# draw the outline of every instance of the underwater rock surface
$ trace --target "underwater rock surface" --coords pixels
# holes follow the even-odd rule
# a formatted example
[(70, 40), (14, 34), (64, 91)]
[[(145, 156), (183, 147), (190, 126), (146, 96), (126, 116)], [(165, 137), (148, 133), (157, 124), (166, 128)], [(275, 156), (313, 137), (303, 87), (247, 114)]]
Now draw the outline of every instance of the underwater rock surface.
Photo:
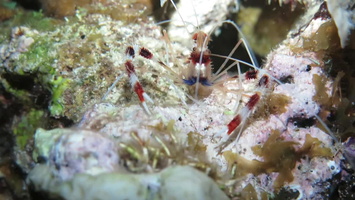
[(142, 174), (104, 173), (99, 176), (93, 176), (86, 174), (77, 174), (69, 181), (58, 181), (55, 177), (51, 176), (52, 171), (45, 165), (39, 165), (27, 176), (30, 180), (36, 183), (36, 189), (50, 192), (54, 196), (59, 196), (65, 199), (84, 199), (89, 200), (93, 199), (122, 200), (169, 199), (181, 199), (194, 200), (199, 199), (212, 200), (216, 199), (227, 200), (228, 198), (218, 187), (211, 178), (208, 177), (203, 173), (189, 166), (173, 166), (165, 169), (158, 173)]
[[(3, 77), (32, 75), (35, 83), (50, 91), (48, 114), (40, 113), (42, 117), (66, 118), (76, 123), (72, 128), (36, 129), (33, 145), (32, 136), (20, 140), (23, 147), (30, 146), (34, 149), (33, 160), (27, 155), (20, 163), (28, 174), (27, 181), (38, 191), (46, 191), (51, 195), (69, 199), (206, 199), (251, 198), (264, 199), (268, 196), (273, 198), (285, 191), (292, 191), (296, 199), (320, 199), (331, 192), (331, 185), (326, 183), (342, 172), (343, 153), (341, 143), (323, 124), (329, 113), (339, 105), (339, 80), (329, 76), (329, 56), (342, 47), (344, 39), (338, 37), (337, 22), (333, 20), (323, 2), (318, 2), (309, 7), (305, 15), (288, 34), (286, 39), (269, 53), (262, 69), (258, 69), (258, 74), (265, 74), (270, 78), (266, 89), (260, 89), (259, 79), (235, 78), (222, 79), (204, 98), (194, 99), (194, 88), (180, 83), (186, 71), (186, 64), (194, 44), (186, 30), (176, 27), (173, 22), (168, 29), (170, 38), (160, 33), (161, 29), (150, 17), (138, 16), (134, 23), (130, 23), (130, 17), (112, 17), (112, 8), (105, 12), (105, 8), (96, 13), (89, 9), (77, 9), (75, 16), (67, 18), (65, 22), (49, 22), (56, 29), (44, 30), (25, 25), (12, 28), (10, 37), (2, 35), (0, 44), (1, 72)], [(132, 91), (124, 64), (128, 58), (126, 49), (129, 45), (136, 49), (143, 47), (152, 51), (153, 59), (149, 60), (137, 55), (132, 61), (135, 66), (136, 73), (146, 93), (153, 99), (154, 103), (146, 103), (152, 115), (146, 113), (136, 94)], [(242, 127), (229, 137), (225, 135), (226, 125), (246, 106), (249, 99), (253, 94), (260, 94), (260, 103), (255, 106)], [(7, 90), (26, 103), (32, 101), (28, 92), (13, 86), (11, 79), (5, 78), (0, 81)], [(217, 24), (205, 10), (196, 21)], [(221, 9), (213, 9), (225, 19), (230, 1), (224, 1)], [(174, 38), (174, 34), (187, 39)]]

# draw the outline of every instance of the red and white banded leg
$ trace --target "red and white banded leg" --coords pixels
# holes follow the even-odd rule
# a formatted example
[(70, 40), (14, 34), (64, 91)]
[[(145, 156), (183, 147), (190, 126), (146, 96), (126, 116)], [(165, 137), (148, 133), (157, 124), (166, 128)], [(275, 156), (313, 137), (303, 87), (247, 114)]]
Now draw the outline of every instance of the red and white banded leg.
[[(265, 89), (268, 87), (269, 83), (269, 76), (265, 74), (260, 78), (260, 79), (257, 85), (257, 88), (255, 93), (251, 96), (246, 104), (237, 114), (226, 126), (223, 130), (223, 131), (218, 134), (222, 137), (217, 147), (218, 148), (220, 148), (220, 151), (229, 144), (228, 140), (232, 137), (234, 141), (234, 138), (237, 142), (238, 141), (240, 137), (244, 127), (243, 127), (247, 120), (255, 109), (255, 108), (263, 97), (263, 94), (265, 94)], [(257, 72), (252, 72), (253, 76), (253, 78), (257, 78)]]
[[(152, 103), (154, 103), (154, 102), (144, 90), (137, 76), (135, 71), (135, 67), (132, 61), (135, 56), (135, 52), (134, 47), (130, 46), (126, 49), (126, 53), (127, 59), (125, 63), (126, 72), (127, 72), (129, 78), (130, 84), (135, 93), (137, 94), (140, 101), (145, 111), (150, 115), (151, 113), (146, 103), (146, 100)], [(148, 59), (149, 59), (153, 56), (152, 55), (149, 51), (144, 48), (141, 48), (138, 54)]]

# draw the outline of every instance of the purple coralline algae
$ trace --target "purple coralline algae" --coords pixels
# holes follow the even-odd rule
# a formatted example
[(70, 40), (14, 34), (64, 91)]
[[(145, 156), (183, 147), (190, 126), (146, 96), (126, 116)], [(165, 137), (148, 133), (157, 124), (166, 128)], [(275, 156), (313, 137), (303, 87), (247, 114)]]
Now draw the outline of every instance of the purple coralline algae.
[[(194, 99), (187, 85), (172, 81), (182, 77), (174, 77), (182, 74), (193, 45), (190, 35), (185, 39), (191, 41), (187, 47), (172, 35), (186, 35), (186, 29), (174, 28), (174, 22), (169, 27), (170, 42), (167, 35), (160, 35), (161, 30), (151, 19), (144, 21), (138, 20), (135, 25), (113, 20), (110, 16), (99, 14), (87, 14), (83, 9), (76, 12), (77, 23), (62, 25), (60, 31), (42, 33), (23, 27), (24, 36), (12, 36), (10, 43), (0, 46), (0, 55), (4, 61), (3, 66), (15, 72), (13, 61), (21, 65), (24, 54), (37, 44), (48, 44), (50, 52), (50, 83), (63, 80), (63, 84), (52, 84), (56, 101), (50, 113), (55, 117), (64, 116), (76, 122), (72, 128), (59, 128), (51, 130), (37, 129), (34, 140), (35, 146), (33, 157), (38, 163), (29, 173), (28, 180), (35, 188), (66, 199), (211, 199), (245, 198), (247, 193), (258, 199), (276, 195), (282, 190), (289, 190), (297, 193), (297, 199), (320, 199), (325, 191), (330, 191), (328, 181), (341, 171), (341, 162), (344, 158), (343, 151), (349, 162), (353, 162), (353, 138), (346, 142), (342, 152), (338, 152), (340, 143), (323, 121), (330, 111), (332, 98), (337, 91), (336, 83), (328, 76), (326, 66), (327, 53), (341, 47), (344, 43), (337, 36), (336, 25), (326, 10), (325, 3), (316, 2), (289, 33), (286, 39), (269, 53), (262, 69), (257, 68), (258, 73), (269, 77), (267, 87), (261, 89), (259, 79), (247, 78), (243, 79), (241, 74), (221, 80), (205, 98)], [(152, 114), (148, 115), (135, 93), (131, 89), (126, 71), (123, 66), (128, 58), (125, 51), (128, 46), (143, 47), (151, 50), (154, 59), (148, 60), (138, 56), (131, 61), (135, 66), (135, 71), (145, 91), (155, 102), (146, 104)], [(237, 114), (246, 119), (231, 136), (227, 135), (228, 124)], [(254, 106), (248, 104), (250, 97), (256, 94), (261, 98)], [(205, 13), (200, 18), (195, 21), (208, 22), (211, 16)], [(222, 5), (223, 19), (230, 1), (225, 0)], [(222, 24), (213, 20), (213, 26)], [(249, 106), (250, 113), (242, 109)], [(21, 28), (13, 28), (14, 33)], [(27, 71), (33, 70), (29, 64)]]

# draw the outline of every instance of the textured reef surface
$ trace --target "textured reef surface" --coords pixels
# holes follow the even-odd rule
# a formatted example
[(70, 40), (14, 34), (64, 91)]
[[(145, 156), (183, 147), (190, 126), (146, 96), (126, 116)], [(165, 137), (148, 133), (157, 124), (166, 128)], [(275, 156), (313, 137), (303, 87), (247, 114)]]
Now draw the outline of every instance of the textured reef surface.
[[(55, 1), (43, 0), (38, 2), (43, 12), (26, 11), (9, 1), (1, 2), (0, 47), (0, 92), (1, 112), (3, 145), (0, 172), (5, 188), (0, 197), (28, 199), (39, 197), (66, 199), (345, 199), (354, 197), (355, 193), (349, 191), (354, 179), (355, 156), (354, 149), (354, 90), (351, 86), (354, 82), (353, 74), (354, 24), (353, 3), (330, 1), (244, 1), (180, 1), (177, 5), (178, 13), (169, 1), (157, 10), (159, 2), (122, 0), (118, 1), (103, 0), (94, 2), (82, 0), (72, 1)], [(201, 85), (199, 90), (183, 81), (189, 71), (190, 54), (194, 46), (192, 36), (198, 29), (212, 35), (210, 46), (212, 53), (228, 56), (238, 41), (238, 30), (225, 19), (237, 21), (256, 54), (265, 57), (261, 68), (254, 68), (257, 79), (238, 73), (236, 61), (229, 61), (233, 66), (227, 73), (223, 71), (213, 86)], [(146, 109), (131, 86), (132, 74), (128, 74), (124, 64), (131, 58), (135, 72), (145, 92), (154, 102), (146, 101)], [(137, 55), (132, 59), (125, 50), (130, 46), (137, 50), (143, 47), (153, 54), (152, 60)], [(228, 137), (226, 130), (236, 115), (243, 117), (241, 125)], [(232, 57), (251, 63), (253, 58), (241, 58), (239, 54), (248, 55), (241, 45)], [(224, 64), (212, 56), (214, 74)], [(257, 74), (269, 77), (265, 87), (260, 87), (262, 79)], [(261, 99), (251, 107), (250, 99), (256, 95)], [(167, 18), (168, 22), (156, 23)]]

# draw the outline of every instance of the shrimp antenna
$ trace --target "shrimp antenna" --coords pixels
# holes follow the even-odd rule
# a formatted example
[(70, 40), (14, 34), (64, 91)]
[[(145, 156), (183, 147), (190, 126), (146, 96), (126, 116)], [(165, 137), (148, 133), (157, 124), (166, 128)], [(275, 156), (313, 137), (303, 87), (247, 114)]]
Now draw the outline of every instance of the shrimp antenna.
[(171, 21), (171, 19), (167, 19), (169, 20), (165, 20), (155, 23), (155, 25), (160, 25), (168, 23), (172, 22)]
[(193, 1), (189, 1), (191, 2), (192, 9), (193, 7), (194, 14), (196, 21), (197, 25), (197, 29), (200, 30), (199, 23), (196, 10), (194, 6)]
[[(257, 61), (256, 57), (249, 44), (245, 38), (246, 38), (245, 36), (239, 27), (236, 23), (230, 20), (224, 20), (220, 22), (220, 25), (222, 25), (224, 23), (230, 24), (231, 25), (237, 30), (240, 35), (241, 40), (243, 41), (243, 45), (244, 45), (254, 67), (252, 68), (260, 69), (260, 66)], [(220, 26), (215, 26), (213, 29), (212, 28), (209, 35), (218, 27)]]

